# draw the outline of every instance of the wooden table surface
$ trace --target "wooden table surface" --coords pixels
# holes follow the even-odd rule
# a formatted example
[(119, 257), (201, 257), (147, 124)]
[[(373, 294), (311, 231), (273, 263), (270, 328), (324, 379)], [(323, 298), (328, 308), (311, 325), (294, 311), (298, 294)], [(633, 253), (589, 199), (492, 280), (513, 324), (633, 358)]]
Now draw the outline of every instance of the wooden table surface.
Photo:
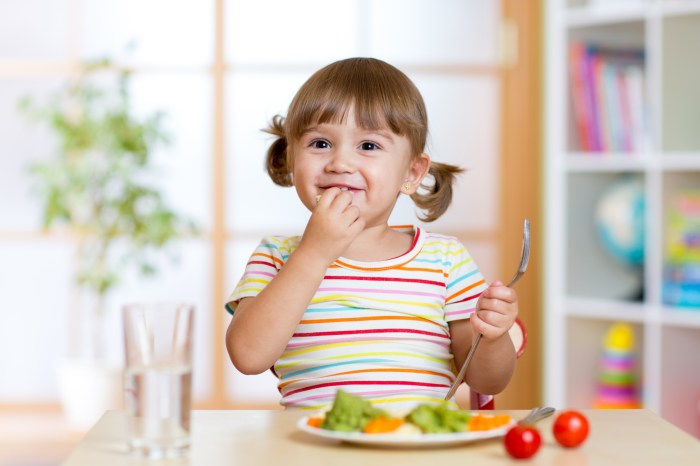
[[(535, 424), (542, 435), (543, 444), (538, 453), (529, 460), (513, 460), (507, 454), (500, 438), (468, 443), (450, 447), (401, 449), (355, 445), (315, 437), (299, 430), (295, 423), (306, 414), (298, 411), (224, 410), (218, 411), (192, 411), (192, 446), (188, 457), (172, 460), (149, 461), (128, 455), (125, 445), (125, 413), (121, 411), (108, 411), (88, 433), (62, 466), (173, 465), (203, 466), (274, 465), (388, 466), (393, 465), (409, 466), (522, 465), (581, 466), (660, 465), (700, 465), (700, 441), (647, 410), (584, 410), (592, 430), (586, 442), (577, 449), (565, 449), (557, 445), (550, 431), (554, 416)], [(506, 411), (516, 419), (524, 417), (528, 411)]]

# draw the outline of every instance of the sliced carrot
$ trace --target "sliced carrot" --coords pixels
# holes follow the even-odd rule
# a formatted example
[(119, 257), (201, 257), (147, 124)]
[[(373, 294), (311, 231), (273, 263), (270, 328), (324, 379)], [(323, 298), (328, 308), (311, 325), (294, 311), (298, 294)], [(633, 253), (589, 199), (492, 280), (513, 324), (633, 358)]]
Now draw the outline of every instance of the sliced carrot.
[(403, 424), (403, 420), (399, 418), (393, 418), (379, 417), (370, 421), (365, 427), (363, 431), (365, 433), (372, 434), (381, 433), (385, 433), (393, 431), (399, 428)]
[(511, 416), (507, 414), (499, 414), (495, 416), (495, 421), (498, 427), (508, 424), (511, 422)]
[(312, 427), (320, 428), (322, 423), (323, 419), (322, 417), (309, 417), (307, 420), (307, 425), (311, 426)]
[(484, 431), (494, 429), (510, 423), (510, 416), (505, 414), (493, 415), (477, 414), (471, 418), (468, 424), (468, 431)]

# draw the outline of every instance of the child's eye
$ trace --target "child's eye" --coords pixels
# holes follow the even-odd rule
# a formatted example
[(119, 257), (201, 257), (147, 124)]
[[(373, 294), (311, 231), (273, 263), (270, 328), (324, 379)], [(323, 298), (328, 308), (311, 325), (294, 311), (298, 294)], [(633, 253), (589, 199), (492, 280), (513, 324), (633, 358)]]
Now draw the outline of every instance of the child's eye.
[(309, 145), (310, 147), (318, 149), (325, 149), (330, 147), (330, 145), (327, 141), (318, 139), (317, 140), (313, 140)]
[(363, 142), (360, 147), (361, 147), (361, 150), (367, 151), (371, 151), (376, 150), (381, 148), (376, 144), (377, 143), (366, 141), (368, 142)]

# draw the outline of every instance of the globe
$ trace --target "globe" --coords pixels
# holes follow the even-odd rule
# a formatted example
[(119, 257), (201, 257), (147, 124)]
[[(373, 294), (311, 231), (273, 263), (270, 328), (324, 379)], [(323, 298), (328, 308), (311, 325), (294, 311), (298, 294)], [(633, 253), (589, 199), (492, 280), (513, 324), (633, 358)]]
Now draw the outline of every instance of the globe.
[(625, 265), (633, 267), (640, 267), (644, 260), (644, 240), (645, 202), (643, 182), (640, 177), (631, 175), (622, 177), (605, 190), (599, 199), (596, 208), (595, 217), (598, 236), (605, 251), (617, 261)]

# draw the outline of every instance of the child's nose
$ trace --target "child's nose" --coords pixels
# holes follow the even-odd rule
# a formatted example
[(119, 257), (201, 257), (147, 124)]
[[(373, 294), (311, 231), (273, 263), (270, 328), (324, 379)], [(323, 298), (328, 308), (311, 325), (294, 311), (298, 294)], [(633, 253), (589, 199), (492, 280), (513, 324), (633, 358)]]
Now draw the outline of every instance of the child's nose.
[(349, 149), (339, 148), (334, 150), (326, 166), (326, 171), (338, 173), (349, 173), (355, 171), (355, 165), (352, 151)]

